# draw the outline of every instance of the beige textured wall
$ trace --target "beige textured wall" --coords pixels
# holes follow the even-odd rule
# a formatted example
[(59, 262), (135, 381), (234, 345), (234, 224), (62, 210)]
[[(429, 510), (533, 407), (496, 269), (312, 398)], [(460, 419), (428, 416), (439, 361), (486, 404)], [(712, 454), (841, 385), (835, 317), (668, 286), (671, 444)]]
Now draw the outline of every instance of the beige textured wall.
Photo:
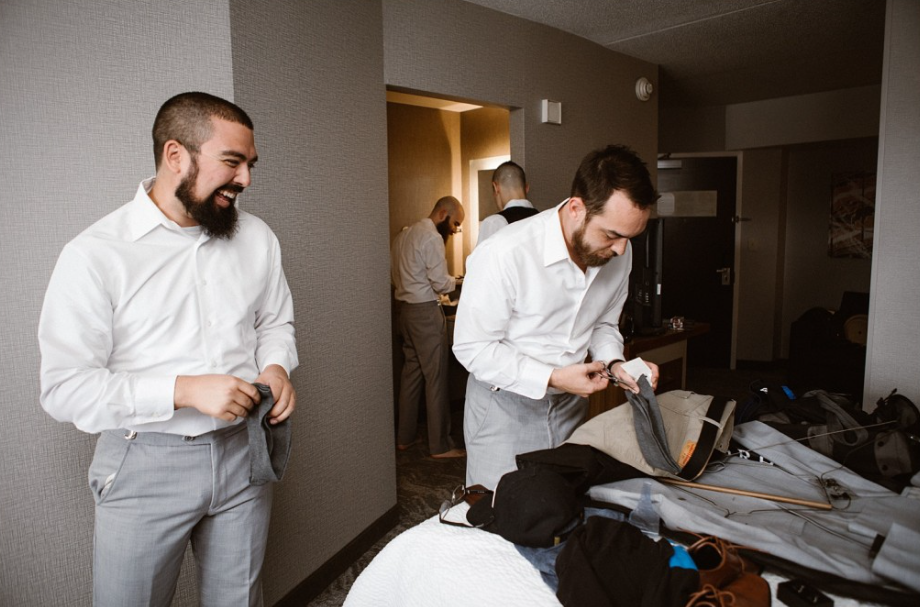
[(460, 134), (460, 113), (395, 103), (387, 103), (387, 136), (389, 203), (390, 208), (389, 227), (390, 240), (402, 229), (429, 215), (436, 201), (442, 196), (455, 195), (461, 199), (460, 192), (454, 192), (454, 168), (459, 166)]
[[(461, 179), (461, 150), (460, 113), (394, 103), (387, 103), (387, 135), (390, 226), (390, 242), (400, 230), (430, 215), (437, 200), (444, 196), (454, 196), (463, 202)], [(445, 249), (449, 273), (461, 274), (463, 243), (462, 238), (450, 238)], [(469, 219), (464, 218), (463, 230), (468, 233)]]
[[(0, 605), (32, 606), (91, 605), (93, 502), (86, 478), (96, 438), (53, 420), (39, 407), (39, 354), (36, 336), (39, 313), (50, 274), (63, 245), (90, 224), (131, 199), (140, 181), (154, 174), (150, 131), (157, 108), (169, 96), (187, 90), (202, 90), (233, 99), (229, 21), (226, 3), (207, 0), (153, 0), (117, 3), (106, 0), (88, 0), (78, 3), (50, 0), (4, 0), (0, 5), (0, 218), (0, 308), (3, 312), (0, 363), (7, 388), (0, 395), (0, 409), (3, 415), (0, 454)], [(195, 588), (186, 566), (175, 604), (189, 604)], [(246, 195), (246, 204), (258, 214), (258, 199)]]

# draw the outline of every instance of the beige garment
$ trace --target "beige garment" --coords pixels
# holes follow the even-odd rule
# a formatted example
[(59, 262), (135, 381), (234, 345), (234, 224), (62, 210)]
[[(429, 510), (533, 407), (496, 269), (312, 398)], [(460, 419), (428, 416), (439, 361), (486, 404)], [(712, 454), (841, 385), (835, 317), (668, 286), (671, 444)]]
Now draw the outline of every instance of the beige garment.
[[(715, 397), (676, 389), (656, 396), (666, 434), (668, 449), (673, 458), (682, 467), (682, 473), (676, 475), (649, 465), (642, 453), (634, 421), (633, 407), (628, 404), (621, 405), (593, 418), (578, 428), (566, 442), (592, 446), (616, 459), (650, 475), (691, 480), (701, 474), (714, 449), (725, 453), (728, 447), (734, 425), (735, 400), (728, 400), (717, 420), (707, 416)], [(706, 423), (715, 428), (715, 440), (706, 445), (700, 446), (700, 437)], [(684, 468), (693, 461), (693, 472), (684, 473)], [(697, 454), (697, 459), (692, 459), (698, 447), (707, 450)]]

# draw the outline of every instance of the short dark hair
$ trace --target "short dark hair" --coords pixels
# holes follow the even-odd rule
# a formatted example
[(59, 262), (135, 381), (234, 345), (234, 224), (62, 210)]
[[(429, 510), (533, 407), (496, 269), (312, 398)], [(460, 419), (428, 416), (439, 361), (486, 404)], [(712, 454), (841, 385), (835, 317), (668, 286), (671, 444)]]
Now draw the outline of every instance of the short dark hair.
[(646, 165), (633, 150), (623, 145), (608, 145), (607, 147), (590, 152), (582, 161), (578, 169), (572, 185), (571, 196), (581, 198), (585, 204), (588, 218), (601, 213), (606, 203), (615, 191), (623, 191), (635, 205), (642, 209), (646, 209), (656, 202), (658, 194), (652, 184)]
[(495, 170), (492, 177), (492, 181), (504, 187), (510, 187), (519, 188), (523, 190), (526, 186), (526, 178), (524, 170), (517, 164), (512, 161), (506, 161), (499, 165)]
[(200, 146), (210, 138), (212, 132), (211, 117), (217, 118), (241, 124), (253, 130), (253, 123), (247, 114), (235, 104), (219, 97), (204, 92), (186, 92), (174, 96), (166, 101), (160, 108), (156, 116), (152, 130), (154, 150), (155, 166), (159, 170), (165, 143), (170, 140), (179, 141), (192, 155), (197, 155), (200, 150)]

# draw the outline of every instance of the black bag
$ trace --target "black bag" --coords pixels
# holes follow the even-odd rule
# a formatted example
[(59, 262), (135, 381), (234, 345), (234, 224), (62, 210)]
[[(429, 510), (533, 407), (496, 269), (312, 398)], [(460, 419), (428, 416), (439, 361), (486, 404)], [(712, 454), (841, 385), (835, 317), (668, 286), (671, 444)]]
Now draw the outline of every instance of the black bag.
[(886, 397), (879, 399), (876, 409), (870, 414), (863, 411), (857, 402), (845, 395), (816, 390), (797, 397), (784, 386), (772, 386), (756, 381), (752, 386), (752, 395), (738, 411), (739, 422), (757, 420), (765, 423), (832, 459), (839, 462), (865, 478), (898, 492), (911, 483), (910, 478), (920, 470), (920, 413), (914, 403), (894, 390)]

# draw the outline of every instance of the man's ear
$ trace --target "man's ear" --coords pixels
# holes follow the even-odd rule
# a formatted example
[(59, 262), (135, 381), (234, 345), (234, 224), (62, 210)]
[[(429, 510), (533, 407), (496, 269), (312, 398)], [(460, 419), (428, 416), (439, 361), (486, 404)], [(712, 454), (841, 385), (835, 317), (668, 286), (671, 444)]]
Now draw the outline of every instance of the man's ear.
[(189, 152), (176, 140), (170, 140), (165, 143), (161, 160), (161, 169), (165, 169), (178, 175), (182, 173), (184, 160)]
[(569, 213), (572, 218), (580, 220), (586, 213), (586, 207), (584, 201), (579, 197), (571, 197), (566, 205), (566, 212)]

